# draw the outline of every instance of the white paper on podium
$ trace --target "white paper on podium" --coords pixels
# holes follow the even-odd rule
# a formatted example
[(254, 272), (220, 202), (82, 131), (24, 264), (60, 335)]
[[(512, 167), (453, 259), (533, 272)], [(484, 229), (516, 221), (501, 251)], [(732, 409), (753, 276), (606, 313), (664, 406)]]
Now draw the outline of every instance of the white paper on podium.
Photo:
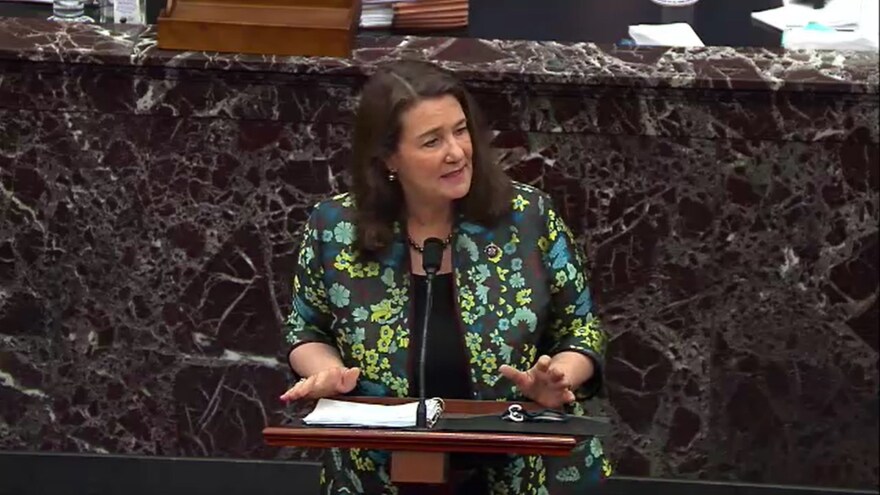
[(628, 32), (630, 37), (639, 45), (656, 46), (667, 46), (700, 47), (705, 45), (690, 25), (686, 23), (672, 23), (670, 24), (659, 24), (655, 25), (649, 24), (631, 25)]
[(783, 47), (790, 49), (814, 49), (837, 50), (872, 51), (878, 51), (878, 35), (876, 31), (871, 35), (864, 30), (852, 31), (820, 30), (804, 28), (795, 28), (787, 30), (783, 35), (782, 42)]
[(752, 14), (753, 18), (783, 31), (782, 45), (786, 48), (795, 49), (815, 49), (877, 51), (880, 47), (880, 0), (831, 0), (823, 9), (815, 9), (786, 0), (786, 6)]
[[(317, 403), (313, 411), (303, 418), (303, 422), (308, 425), (323, 426), (378, 427), (403, 428), (416, 426), (416, 417), (418, 401), (395, 405), (385, 405), (354, 402), (321, 398)], [(430, 427), (436, 422), (443, 410), (443, 401), (438, 398), (426, 399), (428, 423)]]
[(830, 0), (822, 9), (815, 9), (809, 6), (794, 3), (790, 0), (784, 0), (786, 5), (776, 8), (752, 13), (753, 18), (768, 25), (783, 31), (791, 28), (804, 27), (812, 22), (840, 30), (853, 30), (857, 29), (861, 20), (865, 19), (864, 15), (870, 10), (872, 2), (875, 6), (879, 0)]

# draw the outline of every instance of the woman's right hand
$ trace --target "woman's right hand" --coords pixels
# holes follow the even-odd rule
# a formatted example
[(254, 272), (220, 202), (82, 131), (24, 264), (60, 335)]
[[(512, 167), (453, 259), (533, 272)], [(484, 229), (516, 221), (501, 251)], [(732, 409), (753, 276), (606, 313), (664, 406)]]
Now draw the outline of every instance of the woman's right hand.
[(316, 399), (344, 394), (350, 392), (355, 388), (360, 372), (360, 368), (333, 367), (317, 373), (307, 378), (299, 380), (295, 385), (280, 396), (281, 400), (287, 402), (303, 399)]

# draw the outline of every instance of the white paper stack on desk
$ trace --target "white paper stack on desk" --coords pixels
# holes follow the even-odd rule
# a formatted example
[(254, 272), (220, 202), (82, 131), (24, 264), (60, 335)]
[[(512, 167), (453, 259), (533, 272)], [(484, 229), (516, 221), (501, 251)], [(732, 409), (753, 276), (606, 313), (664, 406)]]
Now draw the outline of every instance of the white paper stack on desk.
[(754, 19), (783, 31), (790, 28), (803, 27), (811, 23), (816, 23), (839, 30), (854, 30), (858, 28), (863, 6), (863, 0), (829, 0), (825, 7), (818, 9), (789, 0), (784, 0), (785, 4), (781, 7), (752, 13)]
[(628, 34), (636, 44), (646, 46), (667, 46), (700, 47), (704, 46), (702, 41), (690, 25), (686, 23), (672, 23), (670, 24), (649, 24), (633, 25), (629, 26)]
[(361, 5), (361, 13), (360, 26), (364, 28), (388, 28), (392, 25), (394, 12), (393, 11), (393, 4), (401, 0), (362, 0)]
[(815, 9), (792, 0), (785, 0), (785, 5), (778, 8), (752, 13), (754, 19), (783, 32), (782, 45), (787, 48), (818, 49), (857, 50), (877, 51), (880, 46), (880, 27), (878, 21), (880, 0), (830, 0), (823, 8)]
[[(402, 428), (415, 427), (418, 401), (395, 405), (388, 405), (361, 403), (322, 398), (317, 403), (313, 411), (303, 418), (303, 423), (310, 426), (363, 427), (390, 428)], [(439, 418), (443, 410), (443, 400), (436, 398), (426, 399), (428, 427), (432, 427)]]

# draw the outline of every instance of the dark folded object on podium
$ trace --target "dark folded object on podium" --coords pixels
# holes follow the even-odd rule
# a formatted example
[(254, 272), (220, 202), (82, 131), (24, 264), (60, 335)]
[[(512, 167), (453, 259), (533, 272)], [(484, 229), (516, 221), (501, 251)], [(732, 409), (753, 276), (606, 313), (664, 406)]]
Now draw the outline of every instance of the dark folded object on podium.
[(611, 427), (610, 421), (606, 418), (569, 416), (565, 422), (515, 422), (504, 420), (498, 415), (476, 415), (444, 414), (439, 418), (434, 427), (427, 430), (423, 430), (408, 427), (394, 428), (382, 426), (326, 425), (306, 425), (301, 418), (294, 418), (283, 426), (298, 428), (347, 428), (413, 431), (472, 432), (495, 433), (528, 434), (572, 436), (580, 438), (595, 436), (604, 436), (610, 433)]
[(289, 426), (295, 428), (336, 428), (366, 430), (391, 430), (405, 432), (441, 432), (450, 433), (465, 432), (495, 434), (549, 435), (582, 438), (607, 435), (611, 429), (609, 418), (590, 416), (578, 416), (552, 409), (541, 409), (530, 403), (502, 403), (490, 401), (477, 402), (454, 400), (448, 402), (438, 398), (429, 399), (431, 415), (427, 428), (416, 428), (414, 402), (407, 399), (393, 399), (381, 398), (376, 400), (387, 403), (372, 403), (361, 400), (325, 399), (319, 400), (314, 408), (304, 418), (294, 418)]
[(559, 422), (545, 422), (533, 421), (517, 422), (505, 420), (499, 415), (471, 415), (443, 414), (434, 427), (434, 431), (507, 433), (518, 434), (530, 434), (561, 435), (579, 437), (602, 436), (609, 434), (611, 429), (610, 421), (606, 418), (592, 417), (567, 416), (565, 421)]

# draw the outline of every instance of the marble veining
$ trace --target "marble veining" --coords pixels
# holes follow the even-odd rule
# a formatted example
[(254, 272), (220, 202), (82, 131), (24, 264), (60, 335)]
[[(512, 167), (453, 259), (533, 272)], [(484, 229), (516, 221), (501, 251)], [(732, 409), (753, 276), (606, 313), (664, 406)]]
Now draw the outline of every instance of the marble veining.
[(153, 26), (112, 28), (92, 25), (59, 26), (46, 21), (31, 19), (5, 18), (0, 21), (0, 57), (38, 62), (90, 63), (112, 65), (165, 67), (354, 76), (369, 74), (377, 62), (402, 56), (430, 59), (449, 67), (466, 79), (531, 83), (552, 83), (596, 86), (673, 87), (702, 87), (723, 89), (820, 90), (850, 93), (877, 93), (878, 79), (877, 54), (870, 52), (838, 53), (721, 47), (695, 48), (613, 48), (587, 43), (568, 43), (438, 38), (361, 36), (351, 59), (215, 54), (158, 50), (155, 45), (156, 32)]
[(491, 123), (498, 162), (514, 177), (548, 191), (585, 249), (597, 306), (610, 332), (607, 394), (588, 407), (615, 420), (616, 429), (607, 446), (620, 474), (872, 488), (878, 483), (878, 221), (880, 217), (880, 150), (877, 55), (731, 49), (618, 49), (593, 45), (417, 38), (362, 37), (352, 60), (240, 56), (156, 51), (153, 28), (58, 25), (36, 20), (0, 19), (0, 449), (299, 459), (320, 453), (263, 446), (260, 430), (302, 411), (276, 401), (289, 380), (279, 326), (288, 309), (298, 231), (315, 201), (344, 189), (358, 87), (377, 62), (405, 55), (436, 60), (463, 76)]

